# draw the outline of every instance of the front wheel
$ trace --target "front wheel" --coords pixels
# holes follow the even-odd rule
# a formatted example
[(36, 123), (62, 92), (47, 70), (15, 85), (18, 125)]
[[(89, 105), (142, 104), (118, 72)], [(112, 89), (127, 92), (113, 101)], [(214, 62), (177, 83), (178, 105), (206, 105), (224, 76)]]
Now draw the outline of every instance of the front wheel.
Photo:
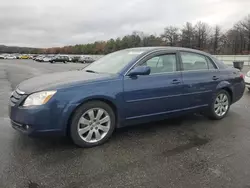
[(107, 104), (103, 102), (99, 101), (93, 101), (86, 103), (81, 106), (78, 108), (73, 116), (70, 129), (70, 134), (72, 139), (74, 143), (81, 147), (91, 147), (96, 146), (102, 144), (108, 140), (111, 136), (115, 128), (115, 116), (114, 112), (111, 107)]
[(209, 114), (208, 114), (211, 119), (219, 120), (220, 119), (224, 118), (227, 114), (230, 108), (231, 98), (229, 94), (226, 90), (220, 90), (215, 96), (209, 109)]

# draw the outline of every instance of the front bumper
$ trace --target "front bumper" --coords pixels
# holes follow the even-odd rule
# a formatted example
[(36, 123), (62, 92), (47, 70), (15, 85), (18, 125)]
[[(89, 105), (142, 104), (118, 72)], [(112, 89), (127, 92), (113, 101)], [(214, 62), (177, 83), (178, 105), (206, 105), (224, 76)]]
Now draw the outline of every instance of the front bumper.
[(28, 125), (18, 123), (12, 120), (11, 119), (11, 124), (13, 128), (25, 134), (29, 134), (28, 135), (32, 133), (33, 132), (32, 128)]
[(29, 135), (44, 134), (44, 133), (49, 134), (55, 134), (66, 135), (67, 131), (67, 127), (70, 116), (75, 108), (79, 105), (77, 104), (72, 104), (65, 100), (61, 100), (60, 98), (53, 97), (50, 101), (43, 105), (26, 107), (23, 107), (22, 104), (25, 99), (28, 95), (21, 91), (17, 88), (16, 90), (12, 92), (9, 103), (9, 116), (11, 120), (12, 127), (24, 133)]
[(9, 115), (11, 122), (13, 128), (22, 132), (28, 135), (38, 135), (42, 134), (57, 135), (67, 135), (67, 127), (70, 116), (75, 108), (79, 105), (77, 104), (68, 104), (56, 99), (53, 99), (44, 105), (39, 106), (27, 107), (23, 107), (21, 104), (25, 97), (24, 94), (17, 103), (13, 103), (13, 99), (12, 96), (9, 105)]
[(10, 103), (9, 108), (9, 116), (11, 120), (12, 127), (17, 130), (21, 131), (23, 133), (30, 135), (34, 134), (47, 133), (63, 133), (63, 128), (60, 123), (60, 115), (61, 111), (59, 108), (58, 110), (53, 112), (48, 106), (30, 107), (30, 108), (18, 106), (12, 106)]

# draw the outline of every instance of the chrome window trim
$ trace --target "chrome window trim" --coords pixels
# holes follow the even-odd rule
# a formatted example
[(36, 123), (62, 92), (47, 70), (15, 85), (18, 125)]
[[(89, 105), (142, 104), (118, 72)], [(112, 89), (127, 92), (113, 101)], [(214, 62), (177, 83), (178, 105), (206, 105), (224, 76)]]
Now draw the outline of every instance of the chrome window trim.
[(211, 71), (218, 71), (218, 69), (200, 69), (198, 70), (183, 70), (180, 72), (198, 72), (209, 71), (213, 72)]
[[(181, 73), (183, 71), (179, 70), (178, 71), (170, 72), (169, 72), (155, 73), (147, 75), (139, 75), (142, 77), (146, 76), (149, 77), (154, 76), (157, 75), (155, 76), (160, 75), (169, 75), (177, 73)], [(130, 79), (128, 75), (126, 75), (126, 79), (124, 80), (127, 80), (129, 78)]]

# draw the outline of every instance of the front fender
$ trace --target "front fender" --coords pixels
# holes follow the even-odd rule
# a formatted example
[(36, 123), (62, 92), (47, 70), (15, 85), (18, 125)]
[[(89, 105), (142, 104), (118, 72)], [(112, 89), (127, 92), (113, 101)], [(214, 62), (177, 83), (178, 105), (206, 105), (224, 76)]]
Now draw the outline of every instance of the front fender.
[[(74, 111), (82, 104), (88, 101), (93, 100), (98, 100), (107, 101), (113, 105), (116, 108), (118, 117), (120, 113), (119, 112), (118, 105), (116, 103), (115, 99), (108, 96), (96, 95), (93, 96), (84, 98), (85, 99), (80, 100), (76, 103), (69, 103), (66, 105), (65, 106), (62, 112), (62, 117), (64, 117), (60, 122), (65, 133), (66, 136), (66, 134), (68, 123)], [(120, 119), (119, 117), (116, 118)]]

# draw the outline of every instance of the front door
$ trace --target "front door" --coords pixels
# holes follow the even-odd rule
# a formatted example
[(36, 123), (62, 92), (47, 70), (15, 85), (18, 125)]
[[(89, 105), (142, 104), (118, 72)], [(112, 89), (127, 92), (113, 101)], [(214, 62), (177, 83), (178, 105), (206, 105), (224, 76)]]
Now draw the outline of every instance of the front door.
[(179, 68), (178, 59), (175, 53), (158, 52), (158, 53), (151, 55), (147, 57), (135, 66), (148, 66), (152, 69), (150, 75), (147, 75), (134, 77), (124, 76), (124, 102), (125, 119), (128, 120), (136, 119), (155, 116), (160, 115), (165, 115), (172, 112), (180, 110), (182, 108), (181, 95), (183, 92), (183, 85), (181, 75)]

